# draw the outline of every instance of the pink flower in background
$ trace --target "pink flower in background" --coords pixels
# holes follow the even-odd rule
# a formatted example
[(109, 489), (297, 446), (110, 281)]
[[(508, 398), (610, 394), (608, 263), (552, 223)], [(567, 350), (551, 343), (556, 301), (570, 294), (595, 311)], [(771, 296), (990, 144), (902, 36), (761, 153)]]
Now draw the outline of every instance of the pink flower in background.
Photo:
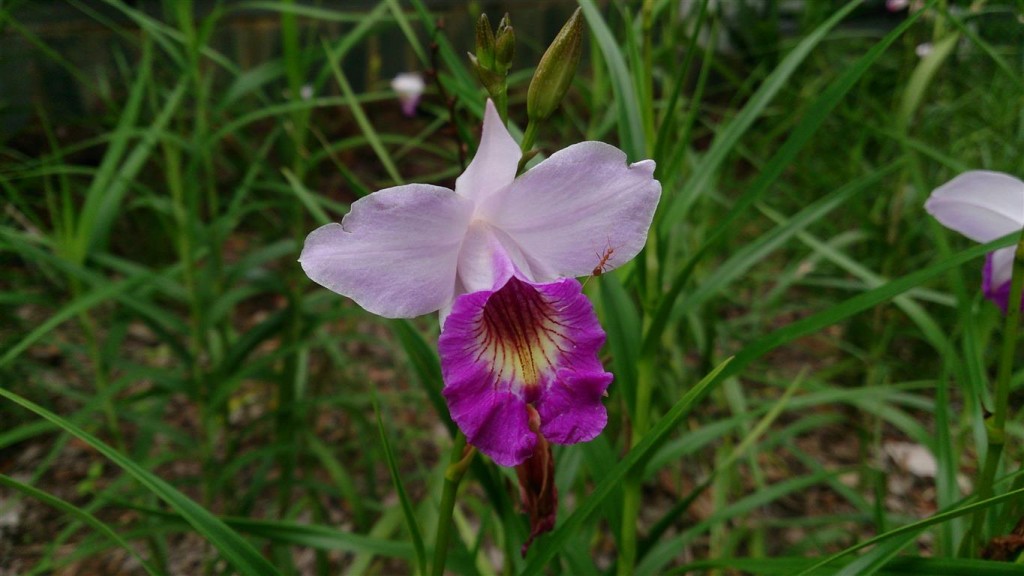
[[(355, 202), (341, 224), (326, 224), (308, 235), (299, 263), (315, 282), (352, 299), (369, 311), (387, 317), (411, 317), (440, 310), (443, 329), (438, 343), (450, 415), (473, 445), (500, 465), (517, 466), (532, 455), (540, 434), (552, 443), (569, 444), (593, 439), (603, 428), (608, 417), (601, 400), (613, 377), (602, 368), (597, 352), (605, 339), (594, 312), (574, 277), (589, 274), (599, 262), (609, 271), (634, 257), (642, 249), (660, 194), (660, 184), (653, 178), (654, 162), (647, 160), (628, 165), (624, 152), (601, 142), (583, 142), (561, 150), (516, 179), (521, 150), (503, 125), (493, 104), (488, 100), (479, 150), (452, 190), (420, 183), (384, 189)], [(537, 411), (541, 422), (534, 433), (529, 426), (529, 409)]]
[[(1024, 182), (1006, 174), (987, 171), (971, 171), (960, 175), (933, 191), (925, 205), (926, 210), (945, 226), (958, 232), (977, 242), (986, 243), (1024, 228)], [(1011, 277), (1016, 246), (1010, 246), (988, 253), (983, 271), (983, 292), (986, 298), (994, 302), (1005, 312), (1008, 306)]]
[(421, 75), (417, 73), (399, 73), (391, 82), (391, 87), (396, 93), (399, 99), (403, 113), (406, 117), (411, 117), (415, 116), (419, 101), (425, 89), (425, 83)]

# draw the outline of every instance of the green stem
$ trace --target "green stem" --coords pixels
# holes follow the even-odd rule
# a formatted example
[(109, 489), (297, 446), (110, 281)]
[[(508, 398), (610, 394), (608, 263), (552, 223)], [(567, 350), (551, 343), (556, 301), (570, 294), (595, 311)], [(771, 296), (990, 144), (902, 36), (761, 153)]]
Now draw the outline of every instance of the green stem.
[[(639, 518), (643, 479), (642, 470), (638, 469), (626, 478), (623, 497), (623, 509), (621, 535), (619, 545), (621, 551), (617, 564), (617, 573), (621, 576), (633, 575), (637, 557), (637, 522)], [(649, 426), (649, 415), (654, 376), (654, 357), (646, 353), (641, 356), (638, 367), (635, 409), (630, 445), (631, 450), (643, 440)]]
[(508, 106), (507, 81), (503, 80), (500, 89), (497, 94), (492, 94), (493, 99), (500, 118), (506, 126), (508, 122)]
[(533, 148), (539, 123), (530, 118), (520, 144), (522, 154), (517, 171), (517, 173), (521, 173), (529, 159), (528, 153)]
[[(993, 485), (1005, 443), (1005, 431), (1008, 412), (1010, 385), (1019, 328), (1022, 296), (1024, 292), (1024, 237), (1018, 243), (1016, 255), (1013, 262), (1010, 293), (1005, 321), (1003, 339), (998, 372), (993, 397), (993, 413), (986, 423), (986, 428), (988, 439), (988, 449), (978, 485), (978, 499), (983, 500), (990, 498), (993, 494)], [(983, 509), (974, 514), (968, 540), (980, 545), (985, 533), (984, 526), (987, 510)], [(973, 546), (972, 554), (978, 547)]]
[[(85, 334), (93, 364), (94, 381), (97, 393), (103, 398), (101, 406), (107, 427), (118, 450), (127, 455), (127, 448), (118, 423), (114, 401), (109, 392), (109, 383), (105, 364), (94, 319), (88, 309), (79, 313), (79, 319)], [(82, 292), (81, 283), (77, 278), (71, 277), (72, 292), (76, 300)]]
[(643, 62), (641, 96), (644, 100), (641, 110), (643, 118), (646, 139), (645, 143), (647, 154), (653, 153), (657, 131), (655, 127), (653, 97), (653, 18), (654, 4), (653, 0), (644, 0), (641, 10), (643, 33), (643, 49), (642, 54)]
[(435, 545), (431, 576), (443, 576), (451, 533), (452, 521), (457, 493), (461, 481), (475, 454), (475, 449), (466, 450), (467, 444), (464, 434), (460, 430), (455, 437), (450, 457), (450, 462), (445, 472), (445, 477), (436, 529), (437, 537)]

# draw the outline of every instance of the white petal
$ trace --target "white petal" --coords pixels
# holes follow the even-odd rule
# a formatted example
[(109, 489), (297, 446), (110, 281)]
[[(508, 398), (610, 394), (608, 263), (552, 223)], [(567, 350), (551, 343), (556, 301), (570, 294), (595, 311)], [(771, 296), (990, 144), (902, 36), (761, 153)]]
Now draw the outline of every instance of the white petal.
[(511, 183), (515, 177), (521, 155), (519, 146), (508, 132), (491, 100), (487, 100), (485, 111), (480, 145), (471, 163), (456, 181), (456, 192), (463, 196), (477, 201), (497, 191)]
[(456, 297), (461, 294), (482, 291), (491, 291), (499, 289), (514, 274), (514, 265), (508, 252), (496, 236), (493, 229), (485, 223), (475, 221), (467, 230), (458, 261), (458, 282), (456, 288)]
[(642, 249), (660, 196), (661, 186), (652, 176), (656, 165), (650, 159), (627, 166), (625, 153), (614, 147), (600, 142), (583, 142), (559, 151), (518, 178), (509, 189), (487, 200), (478, 207), (478, 214), (507, 234), (524, 253), (535, 282), (548, 282), (560, 277), (587, 275), (600, 265), (603, 271), (611, 270), (632, 258)]
[(925, 206), (926, 210), (944, 225), (978, 242), (988, 242), (1020, 229), (1024, 226), (1024, 182), (1006, 174), (987, 171), (971, 171), (960, 175), (933, 191)]
[(322, 226), (308, 235), (299, 261), (309, 277), (326, 288), (351, 298), (368, 311), (390, 318), (408, 318), (438, 310), (450, 303), (454, 291), (459, 250), (473, 211), (473, 204), (447, 188), (413, 183), (378, 191), (355, 202), (341, 223)]
[(993, 287), (998, 287), (1010, 281), (1012, 276), (1015, 251), (1017, 246), (1010, 246), (992, 252), (992, 275), (991, 279)]
[(400, 95), (405, 96), (419, 96), (425, 91), (425, 82), (420, 74), (413, 72), (405, 72), (397, 75), (391, 82), (391, 88)]

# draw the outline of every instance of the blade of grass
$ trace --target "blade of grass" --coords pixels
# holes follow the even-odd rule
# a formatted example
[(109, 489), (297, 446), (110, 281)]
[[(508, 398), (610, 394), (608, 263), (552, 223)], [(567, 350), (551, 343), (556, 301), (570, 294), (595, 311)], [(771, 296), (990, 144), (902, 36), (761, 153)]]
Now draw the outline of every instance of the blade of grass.
[(92, 528), (129, 553), (140, 564), (147, 573), (155, 576), (159, 573), (150, 564), (140, 557), (133, 547), (111, 528), (106, 524), (87, 511), (48, 493), (18, 481), (0, 473), (0, 484), (14, 490), (77, 519)]
[(418, 569), (420, 574), (427, 574), (427, 564), (425, 548), (412, 504), (401, 480), (401, 474), (396, 463), (381, 416), (380, 407), (375, 394), (374, 399), (374, 408), (380, 440), (384, 451), (385, 458), (393, 484), (396, 490), (415, 551)]
[(58, 426), (63, 430), (89, 445), (124, 470), (150, 491), (177, 511), (199, 534), (205, 538), (223, 554), (224, 559), (242, 574), (256, 576), (281, 574), (244, 539), (215, 516), (160, 478), (152, 474), (102, 441), (65, 419), (8, 390), (0, 388), (0, 396), (23, 407)]
[[(718, 222), (715, 230), (675, 276), (652, 317), (652, 323), (644, 338), (644, 350), (654, 350), (659, 344), (661, 335), (668, 323), (674, 303), (698, 261), (730, 233), (732, 223), (755, 202), (782, 173), (825, 121), (829, 114), (868, 68), (878, 59), (888, 46), (907, 30), (920, 13), (905, 21), (888, 34), (837, 79), (818, 97), (789, 137), (722, 221)], [(693, 182), (708, 180), (710, 169), (717, 167), (745, 129), (733, 128), (757, 101), (763, 107), (768, 101), (760, 102), (763, 85), (737, 118), (716, 140), (684, 190), (693, 192), (681, 193), (683, 205), (677, 202), (659, 211), (668, 222), (680, 221), (692, 200), (687, 199), (700, 191)], [(813, 34), (799, 44), (764, 85), (779, 82), (775, 74), (786, 71), (783, 79), (788, 77), (799, 62), (820, 38)], [(848, 5), (814, 32), (822, 34), (858, 3), (854, 2)], [(716, 144), (720, 139), (731, 142), (729, 149), (716, 152)], [(722, 155), (708, 166), (712, 152)], [(748, 125), (755, 118), (742, 121)], [(777, 87), (769, 95), (773, 95)]]
[(631, 414), (635, 408), (637, 373), (637, 365), (639, 361), (641, 336), (641, 323), (639, 311), (616, 274), (601, 277), (599, 294), (608, 338), (608, 344), (612, 352), (612, 363), (617, 384)]
[(535, 553), (521, 572), (521, 576), (533, 576), (541, 573), (545, 567), (568, 542), (578, 534), (583, 524), (598, 507), (618, 488), (630, 472), (640, 467), (659, 446), (711, 387), (721, 381), (723, 375), (730, 364), (732, 359), (727, 359), (699, 382), (674, 404), (670, 410), (652, 427), (642, 441), (626, 454), (625, 458), (605, 474), (588, 498), (569, 516), (561, 526), (534, 544)]
[[(843, 558), (859, 550), (886, 542), (893, 539), (911, 541), (927, 528), (970, 513), (987, 508), (1005, 501), (1011, 501), (1024, 495), (1024, 487), (981, 501), (936, 514), (926, 519), (908, 524), (873, 537), (823, 559), (799, 573), (795, 576), (805, 576), (813, 573), (813, 571)], [(1010, 567), (1014, 564), (1005, 564)]]
[[(830, 30), (861, 4), (860, 0), (855, 0), (848, 3), (803, 39), (778, 65), (741, 110), (726, 127), (717, 133), (709, 149), (691, 172), (691, 176), (677, 194), (663, 200), (667, 205), (661, 207), (659, 221), (675, 222), (685, 221), (690, 208), (700, 195), (708, 189), (712, 178), (726, 158), (735, 148), (740, 139), (774, 98), (787, 84), (792, 75)], [(891, 38), (888, 42), (884, 40), (876, 45), (878, 54), (909, 25), (898, 28), (899, 34), (890, 34)], [(819, 117), (819, 125), (832, 106), (826, 109), (808, 113), (808, 118)], [(808, 128), (798, 128), (793, 135), (801, 133)], [(847, 74), (843, 76), (851, 76), (854, 81), (860, 74)], [(915, 16), (907, 19), (906, 24), (915, 20)], [(862, 71), (867, 68), (862, 58)], [(843, 89), (838, 96), (845, 94)]]
[(1014, 244), (1014, 233), (986, 244), (975, 246), (955, 254), (946, 260), (886, 283), (876, 288), (839, 303), (828, 309), (792, 323), (758, 339), (736, 354), (735, 358), (724, 371), (725, 376), (731, 376), (738, 373), (751, 362), (769, 351), (803, 336), (808, 335), (888, 300), (945, 272), (997, 249)]
[[(390, 155), (384, 147), (376, 130), (365, 114), (356, 97), (348, 81), (336, 60), (331, 59), (330, 63), (334, 76), (346, 99), (347, 104), (362, 132), (390, 177), (397, 184), (403, 184), (404, 180), (395, 166)], [(330, 53), (330, 48), (325, 42), (324, 47), (325, 52)]]
[(618, 116), (620, 144), (630, 161), (636, 161), (642, 159), (645, 153), (645, 140), (643, 122), (635, 87), (620, 44), (611, 31), (593, 0), (578, 0), (588, 25), (608, 67), (608, 77), (611, 82)]

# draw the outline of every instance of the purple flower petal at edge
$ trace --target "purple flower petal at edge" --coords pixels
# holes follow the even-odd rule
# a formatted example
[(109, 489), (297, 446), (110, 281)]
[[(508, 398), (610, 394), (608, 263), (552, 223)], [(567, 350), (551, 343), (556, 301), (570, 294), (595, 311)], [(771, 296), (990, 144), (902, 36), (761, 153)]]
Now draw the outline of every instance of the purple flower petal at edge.
[[(1005, 313), (1008, 307), (1011, 285), (1011, 277), (1013, 261), (1014, 247), (1009, 247), (986, 254), (982, 277), (982, 283), (983, 295), (995, 304)], [(1024, 298), (1022, 296), (1021, 309), (1024, 310)]]
[(602, 398), (613, 377), (601, 367), (598, 354), (605, 337), (590, 303), (582, 293), (579, 281), (566, 279), (547, 284), (534, 284), (513, 276), (499, 290), (468, 293), (457, 298), (439, 339), (439, 348), (445, 385), (444, 392), (453, 419), (466, 435), (469, 442), (500, 465), (513, 466), (520, 464), (532, 455), (537, 439), (529, 427), (528, 406), (532, 404), (540, 415), (540, 432), (553, 443), (568, 444), (590, 440), (599, 434), (608, 420)]

